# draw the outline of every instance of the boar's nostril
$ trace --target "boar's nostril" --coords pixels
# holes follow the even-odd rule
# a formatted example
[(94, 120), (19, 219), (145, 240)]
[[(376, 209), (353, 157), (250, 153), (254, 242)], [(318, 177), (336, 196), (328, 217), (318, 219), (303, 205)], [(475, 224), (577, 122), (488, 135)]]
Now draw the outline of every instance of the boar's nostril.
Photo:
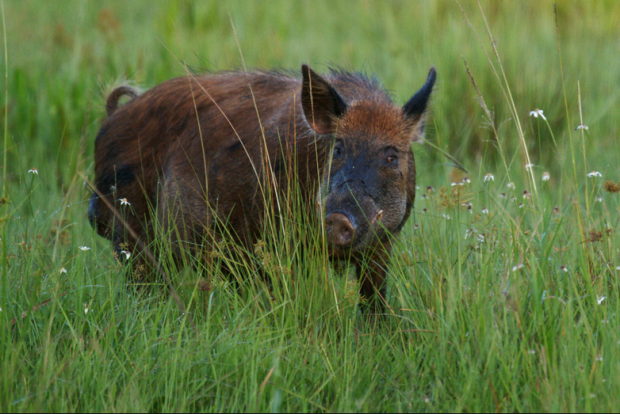
[(326, 217), (325, 222), (327, 234), (327, 240), (332, 243), (339, 246), (346, 246), (350, 244), (355, 236), (355, 228), (349, 218), (345, 214), (339, 213), (331, 213)]

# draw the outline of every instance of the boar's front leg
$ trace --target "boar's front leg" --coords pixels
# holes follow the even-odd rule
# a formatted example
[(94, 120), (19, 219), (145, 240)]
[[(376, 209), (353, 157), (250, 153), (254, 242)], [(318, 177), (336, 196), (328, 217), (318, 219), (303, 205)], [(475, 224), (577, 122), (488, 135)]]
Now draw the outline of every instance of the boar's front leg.
[(357, 261), (357, 271), (360, 282), (360, 294), (366, 301), (363, 307), (371, 313), (379, 314), (384, 312), (386, 302), (386, 298), (385, 294), (386, 290), (385, 282), (390, 256), (390, 246), (384, 246), (380, 245), (378, 249), (371, 254)]

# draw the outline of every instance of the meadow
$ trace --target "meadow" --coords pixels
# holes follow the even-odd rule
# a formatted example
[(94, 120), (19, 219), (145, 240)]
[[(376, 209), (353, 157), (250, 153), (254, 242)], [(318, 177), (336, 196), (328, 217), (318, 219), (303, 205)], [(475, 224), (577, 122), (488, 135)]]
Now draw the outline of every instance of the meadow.
[[(3, 31), (0, 104), (2, 140), (0, 214), (0, 411), (47, 411), (499, 411), (617, 411), (620, 406), (620, 203), (619, 124), (615, 118), (620, 104), (619, 5), (616, 1), (558, 2), (556, 14), (553, 2), (439, 1), (194, 2), (185, 0), (160, 2), (72, 0), (59, 2), (6, 0), (2, 3)], [(217, 266), (200, 265), (175, 271), (164, 252), (159, 259), (170, 274), (179, 302), (161, 284), (139, 292), (127, 284), (127, 269), (114, 257), (111, 244), (94, 233), (86, 215), (93, 172), (94, 139), (105, 114), (105, 96), (123, 82), (147, 89), (171, 77), (245, 67), (299, 69), (303, 62), (322, 72), (334, 65), (374, 74), (393, 93), (394, 102), (404, 103), (422, 84), (432, 64), (439, 72), (424, 143), (415, 145), (419, 189), (414, 210), (394, 252), (388, 280), (387, 309), (379, 323), (360, 312), (357, 281), (330, 268), (318, 230), (291, 221), (283, 234), (267, 233), (249, 260), (234, 267), (236, 282), (223, 277)], [(255, 276), (261, 265), (276, 283), (267, 285)]]

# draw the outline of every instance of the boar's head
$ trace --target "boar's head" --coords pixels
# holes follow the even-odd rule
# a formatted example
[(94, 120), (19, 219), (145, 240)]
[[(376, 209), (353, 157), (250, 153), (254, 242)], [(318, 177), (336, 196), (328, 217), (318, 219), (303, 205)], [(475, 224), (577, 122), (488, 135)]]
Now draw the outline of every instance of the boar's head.
[(406, 204), (414, 197), (410, 194), (415, 174), (415, 168), (411, 144), (422, 137), (426, 109), (436, 77), (435, 69), (431, 68), (426, 83), (402, 108), (393, 104), (386, 93), (369, 93), (363, 88), (356, 87), (354, 79), (322, 78), (304, 64), (302, 68), (303, 80), (301, 101), (305, 118), (328, 150), (317, 197), (317, 208), (324, 221), (328, 241), (335, 252), (345, 253), (363, 249), (388, 234), (399, 231), (407, 217), (411, 206)]

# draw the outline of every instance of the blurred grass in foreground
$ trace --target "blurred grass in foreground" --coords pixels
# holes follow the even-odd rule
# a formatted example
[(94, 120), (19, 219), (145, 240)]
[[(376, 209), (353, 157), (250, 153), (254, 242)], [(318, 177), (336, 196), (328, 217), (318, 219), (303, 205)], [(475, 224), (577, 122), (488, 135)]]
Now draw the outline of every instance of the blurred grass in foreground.
[[(2, 209), (2, 294), (0, 318), (0, 407), (5, 411), (301, 411), (615, 411), (619, 405), (620, 366), (618, 195), (603, 190), (605, 180), (619, 180), (616, 110), (620, 77), (617, 34), (620, 6), (614, 2), (578, 2), (557, 5), (567, 102), (565, 106), (552, 2), (482, 3), (496, 42), (513, 100), (507, 98), (484, 53), (492, 54), (483, 17), (475, 3), (462, 4), (482, 42), (481, 46), (456, 2), (298, 2), (166, 2), (47, 2), (5, 1), (8, 54), (8, 107), (3, 87), (1, 103), (9, 118), (7, 192)], [(437, 66), (439, 77), (427, 138), (462, 161), (469, 170), (469, 183), (428, 146), (415, 146), (420, 187), (413, 216), (395, 252), (389, 283), (389, 311), (383, 326), (373, 327), (357, 310), (356, 282), (327, 270), (320, 248), (311, 244), (304, 268), (291, 273), (292, 258), (267, 250), (282, 262), (270, 271), (279, 281), (268, 294), (263, 284), (249, 280), (237, 288), (209, 269), (184, 269), (174, 281), (199, 330), (197, 335), (163, 289), (140, 295), (126, 289), (124, 270), (113, 258), (109, 244), (94, 234), (86, 220), (88, 196), (81, 174), (91, 174), (93, 140), (104, 114), (104, 94), (124, 79), (148, 88), (170, 77), (184, 75), (183, 60), (198, 72), (242, 67), (231, 18), (248, 68), (297, 68), (307, 61), (320, 71), (331, 64), (375, 73), (401, 103), (420, 87), (430, 65)], [(463, 64), (465, 58), (492, 116), (490, 120), (480, 105)], [(516, 123), (518, 119), (533, 165), (529, 174)], [(574, 130), (580, 121), (576, 81), (579, 81), (585, 130)], [(548, 122), (528, 116), (535, 108), (543, 109)], [(586, 175), (595, 169), (602, 177)]]

